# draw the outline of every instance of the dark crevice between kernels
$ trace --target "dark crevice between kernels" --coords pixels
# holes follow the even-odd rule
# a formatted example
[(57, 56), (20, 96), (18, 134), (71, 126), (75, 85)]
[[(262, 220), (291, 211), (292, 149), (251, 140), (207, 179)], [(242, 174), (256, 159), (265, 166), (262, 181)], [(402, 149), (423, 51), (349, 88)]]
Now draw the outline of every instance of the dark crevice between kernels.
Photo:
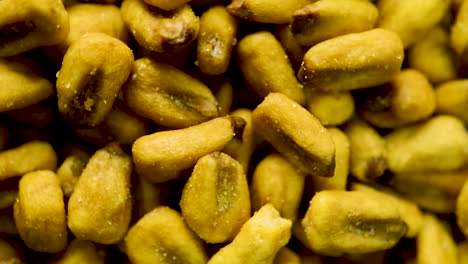
[(36, 31), (36, 25), (31, 21), (19, 21), (21, 22), (17, 22), (10, 24), (4, 25), (4, 26), (0, 28), (0, 47), (2, 47), (10, 43), (23, 38), (25, 37), (31, 33)]

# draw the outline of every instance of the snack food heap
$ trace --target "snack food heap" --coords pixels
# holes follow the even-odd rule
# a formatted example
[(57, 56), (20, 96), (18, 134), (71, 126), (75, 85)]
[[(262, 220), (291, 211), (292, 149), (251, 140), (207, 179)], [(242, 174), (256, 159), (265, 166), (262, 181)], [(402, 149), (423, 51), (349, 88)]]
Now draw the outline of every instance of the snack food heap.
[(468, 0), (82, 0), (0, 0), (0, 263), (97, 264), (103, 263), (228, 264), (325, 264), (390, 263), (443, 264), (468, 263), (468, 64)]

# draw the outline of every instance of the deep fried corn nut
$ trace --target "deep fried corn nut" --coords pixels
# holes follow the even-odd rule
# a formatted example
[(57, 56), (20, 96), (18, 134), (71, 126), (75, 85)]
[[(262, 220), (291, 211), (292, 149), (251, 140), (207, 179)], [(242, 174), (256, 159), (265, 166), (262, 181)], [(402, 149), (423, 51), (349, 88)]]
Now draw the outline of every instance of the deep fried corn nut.
[(97, 32), (103, 33), (115, 38), (119, 39), (124, 42), (126, 42), (129, 34), (118, 7), (111, 5), (92, 4), (86, 3), (88, 4), (76, 4), (67, 9), (70, 21), (70, 31), (65, 41), (59, 44), (59, 48), (64, 54), (69, 46), (84, 35), (88, 33)]
[(468, 112), (465, 110), (468, 106), (468, 79), (459, 79), (444, 83), (437, 87), (435, 91), (437, 103), (436, 112), (443, 114), (447, 114), (455, 116), (463, 120), (468, 125)]
[(249, 187), (247, 183), (247, 179), (240, 163), (226, 154), (219, 152), (215, 152), (204, 156), (198, 160), (191, 175), (183, 189), (180, 205), (182, 214), (187, 225), (201, 238), (210, 243), (220, 243), (232, 240), (237, 234), (242, 226), (250, 217), (250, 204)]
[(301, 259), (294, 251), (286, 247), (282, 247), (278, 252), (275, 257), (273, 264), (302, 264)]
[(129, 107), (138, 114), (166, 127), (182, 128), (198, 124), (218, 116), (217, 101), (210, 89), (201, 82), (180, 70), (169, 65), (156, 62), (148, 58), (142, 58), (135, 61), (131, 78), (127, 83), (124, 89), (124, 98)]
[(81, 263), (94, 264), (104, 264), (104, 256), (103, 252), (98, 251), (95, 245), (90, 241), (82, 240), (75, 238), (68, 246), (63, 256), (56, 262), (53, 264), (77, 264)]
[(351, 152), (350, 157), (350, 171), (352, 175), (362, 181), (370, 181), (382, 176), (387, 167), (385, 141), (374, 128), (369, 125), (364, 121), (358, 120), (353, 120), (348, 125), (345, 130), (350, 142), (350, 148)]
[(177, 9), (169, 11), (165, 11), (152, 6), (147, 5), (143, 0), (124, 0), (121, 7), (121, 10), (124, 20), (131, 31), (136, 41), (143, 47), (149, 50), (157, 52), (163, 52), (180, 50), (190, 44), (197, 36), (200, 26), (199, 19), (194, 13), (191, 7), (187, 4)]
[(341, 190), (345, 190), (349, 171), (350, 153), (350, 144), (349, 140), (347, 136), (344, 132), (337, 128), (330, 128), (328, 130), (333, 140), (335, 147), (336, 152), (335, 157), (335, 167), (333, 177), (311, 176), (312, 183), (312, 187), (315, 192), (334, 189)]
[(464, 264), (468, 263), (468, 240), (466, 240), (462, 242), (457, 244), (457, 248), (458, 262), (460, 264)]
[(315, 175), (329, 177), (333, 176), (335, 165), (335, 147), (332, 139), (329, 133), (315, 117), (297, 103), (281, 93), (270, 93), (261, 104), (257, 106), (252, 115), (253, 126), (255, 131), (274, 146), (289, 162), (303, 172)]
[(239, 264), (248, 263), (253, 264), (272, 263), (278, 251), (287, 244), (290, 238), (291, 234), (290, 230), (292, 225), (291, 221), (280, 217), (279, 212), (270, 204), (266, 204), (258, 211), (244, 224), (239, 233), (235, 238), (233, 242), (222, 248), (208, 261), (208, 264)]
[(365, 32), (348, 34), (324, 41), (314, 46), (305, 54), (303, 63), (299, 71), (298, 76), (301, 81), (307, 89), (333, 92), (351, 90), (370, 87), (385, 83), (391, 80), (392, 76), (400, 71), (404, 56), (403, 51), (403, 46), (400, 39), (395, 33), (382, 29), (374, 29)]
[(305, 6), (297, 10), (292, 14), (291, 23), (291, 30), (299, 44), (310, 47), (322, 41), (345, 34), (360, 32), (369, 30), (373, 28), (377, 21), (378, 15), (378, 10), (371, 2), (359, 0), (342, 0), (338, 1), (332, 0), (321, 0)]
[(448, 9), (450, 4), (450, 0), (415, 0), (411, 1), (401, 0), (380, 0), (377, 4), (379, 11), (379, 16), (378, 27), (386, 29), (395, 32), (401, 39), (406, 49), (408, 47), (421, 38), (434, 26), (440, 22)]
[(0, 57), (13, 56), (41, 46), (49, 46), (57, 44), (61, 42), (66, 38), (69, 31), (69, 18), (61, 0), (2, 0), (0, 3), (0, 38)]
[(125, 238), (125, 245), (126, 253), (132, 263), (136, 264), (153, 263), (170, 264), (174, 263), (203, 264), (207, 262), (207, 257), (200, 240), (189, 228), (185, 223), (183, 217), (176, 211), (168, 207), (157, 207), (139, 220), (129, 231)]
[(44, 252), (58, 252), (65, 248), (67, 244), (67, 231), (65, 207), (63, 199), (63, 194), (56, 176), (52, 171), (44, 170), (30, 172), (22, 177), (19, 183), (19, 192), (18, 199), (14, 207), (14, 215), (15, 223), (21, 237), (27, 246), (35, 251)]
[(107, 114), (111, 111), (113, 103), (124, 82), (126, 81), (131, 71), (134, 58), (132, 52), (126, 44), (117, 39), (101, 33), (89, 33), (73, 43), (67, 51), (63, 60), (62, 65), (57, 80), (57, 86), (58, 106), (59, 110), (64, 117), (73, 124), (95, 126), (104, 120)]
[(275, 92), (282, 93), (302, 105), (305, 105), (305, 96), (301, 85), (295, 77), (294, 72), (286, 54), (279, 41), (270, 32), (262, 31), (245, 36), (239, 43), (238, 48), (238, 55), (240, 63), (240, 67), (246, 80), (260, 96), (265, 97), (271, 92)]
[(459, 195), (465, 181), (468, 177), (468, 169), (465, 168), (457, 170), (444, 172), (411, 172), (394, 174), (390, 182), (390, 186), (392, 187), (404, 197), (416, 203), (422, 208), (429, 210), (436, 213), (451, 213), (455, 211), (457, 198)]
[[(456, 212), (457, 222), (459, 227), (462, 232), (466, 235), (468, 234), (468, 205), (467, 207), (468, 201), (468, 181), (465, 181), (461, 190), (457, 198), (456, 208)], [(465, 176), (467, 176), (468, 178), (468, 170), (465, 170)]]
[(314, 251), (324, 255), (337, 256), (347, 253), (352, 254), (360, 254), (373, 252), (390, 248), (394, 246), (407, 233), (407, 226), (402, 220), (398, 209), (393, 202), (372, 193), (367, 193), (355, 191), (331, 190), (318, 192), (312, 199), (302, 224), (310, 246)]
[(468, 47), (468, 2), (464, 0), (457, 13), (456, 17), (451, 29), (451, 45), (452, 47), (458, 55), (464, 54)]
[(461, 119), (451, 116), (441, 115), (432, 118), (426, 122), (398, 129), (385, 136), (387, 151), (387, 158), (388, 168), (395, 173), (430, 171), (436, 170), (443, 171), (458, 169), (464, 167), (468, 161), (468, 134)]
[(53, 95), (55, 91), (53, 84), (44, 78), (37, 75), (31, 68), (24, 64), (0, 58), (0, 112), (3, 112), (23, 108), (32, 105)]
[(105, 146), (105, 145), (115, 141), (123, 145), (130, 145), (139, 138), (148, 133), (148, 121), (133, 113), (130, 109), (119, 102), (116, 102), (104, 121), (95, 127), (81, 127), (77, 126), (73, 127), (75, 134), (77, 135), (86, 141), (98, 146)]
[(427, 33), (425, 37), (419, 40), (409, 49), (408, 56), (408, 63), (410, 67), (423, 73), (428, 79), (430, 81), (434, 83), (438, 83), (452, 80), (457, 77), (457, 58), (455, 53), (450, 46), (450, 36), (448, 31), (442, 26), (436, 26)]
[(136, 170), (141, 175), (153, 182), (163, 182), (178, 177), (181, 171), (190, 168), (195, 165), (198, 159), (212, 152), (219, 151), (233, 138), (235, 134), (243, 129), (245, 122), (242, 118), (227, 116), (213, 119), (205, 122), (198, 125), (183, 129), (158, 132), (153, 134), (144, 136), (135, 141), (132, 147), (133, 158)]
[(233, 0), (229, 6), (227, 7), (229, 12), (233, 15), (240, 18), (252, 21), (264, 23), (281, 24), (288, 23), (294, 11), (314, 1), (312, 0), (291, 0), (287, 1), (277, 0)]
[(292, 220), (295, 220), (301, 199), (304, 187), (305, 177), (303, 173), (297, 171), (288, 161), (278, 154), (270, 154), (260, 161), (254, 172), (250, 189), (251, 193), (252, 206), (255, 212), (258, 210), (264, 205), (268, 203), (272, 204), (282, 217)]
[(417, 252), (417, 264), (430, 264), (435, 263), (457, 264), (458, 262), (457, 248), (455, 242), (446, 227), (434, 216), (427, 213), (424, 217), (422, 228), (416, 240)]
[(398, 209), (400, 213), (400, 216), (405, 223), (407, 224), (408, 230), (405, 236), (409, 238), (412, 238), (417, 236), (422, 227), (423, 219), (423, 214), (416, 204), (397, 195), (397, 194), (385, 189), (379, 190), (363, 184), (357, 183), (353, 183), (351, 186), (351, 190), (355, 191), (359, 191), (371, 193), (379, 195), (385, 199), (389, 199)]
[(89, 159), (89, 154), (80, 151), (72, 154), (65, 158), (65, 159), (57, 170), (57, 177), (60, 183), (64, 196), (70, 197), (74, 190), (74, 188), (86, 165)]
[(146, 4), (157, 7), (164, 10), (168, 11), (176, 9), (183, 6), (186, 3), (190, 1), (191, 0), (144, 0)]
[(221, 6), (216, 6), (210, 8), (202, 14), (200, 21), (200, 29), (198, 38), (197, 55), (198, 66), (203, 73), (210, 75), (217, 75), (226, 72), (230, 62), (232, 47), (236, 44), (237, 22), (227, 11), (225, 7)]
[(57, 156), (52, 146), (48, 143), (40, 141), (32, 141), (12, 149), (7, 150), (0, 152), (0, 181), (8, 178), (22, 175), (35, 170), (55, 170), (57, 165)]
[(230, 113), (234, 98), (234, 90), (232, 82), (230, 80), (226, 80), (220, 85), (218, 90), (215, 96), (218, 103), (218, 112), (219, 116), (224, 116)]
[(97, 151), (90, 159), (78, 181), (68, 203), (68, 226), (74, 235), (78, 238), (104, 244), (111, 244), (116, 243), (122, 239), (128, 230), (131, 215), (130, 176), (132, 169), (131, 158), (121, 150), (118, 144), (112, 143), (104, 148)]
[(411, 69), (405, 69), (393, 77), (390, 83), (390, 92), (383, 97), (384, 105), (386, 100), (390, 101), (388, 106), (382, 106), (389, 109), (385, 111), (365, 111), (362, 115), (366, 120), (377, 127), (386, 128), (392, 128), (424, 120), (430, 117), (435, 110), (436, 106), (436, 101), (434, 89), (427, 78), (419, 71)]
[(307, 103), (307, 107), (310, 112), (325, 126), (335, 126), (340, 125), (348, 121), (354, 113), (355, 106), (354, 105), (354, 100), (350, 93), (348, 92), (329, 93), (316, 91), (306, 91)]

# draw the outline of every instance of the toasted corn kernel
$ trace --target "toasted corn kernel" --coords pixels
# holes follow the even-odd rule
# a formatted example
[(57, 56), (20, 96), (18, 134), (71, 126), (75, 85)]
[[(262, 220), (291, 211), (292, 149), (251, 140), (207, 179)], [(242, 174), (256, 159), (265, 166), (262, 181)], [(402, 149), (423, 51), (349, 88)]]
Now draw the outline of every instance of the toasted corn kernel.
[(56, 176), (52, 171), (42, 170), (29, 173), (22, 177), (19, 184), (19, 190), (18, 199), (14, 207), (14, 219), (20, 235), (23, 240), (28, 247), (34, 250), (42, 252), (57, 252), (63, 250), (67, 244), (67, 232), (65, 207), (63, 199), (63, 194)]
[(330, 177), (333, 175), (335, 164), (335, 147), (332, 139), (329, 133), (315, 117), (297, 103), (280, 93), (270, 93), (264, 100), (253, 112), (252, 117), (253, 126), (256, 132), (273, 145), (284, 157), (301, 171), (315, 175)]
[(133, 159), (135, 164), (135, 168), (138, 173), (153, 182), (163, 182), (178, 177), (181, 171), (190, 168), (195, 165), (198, 159), (205, 155), (216, 151), (220, 151), (234, 136), (239, 130), (243, 129), (245, 122), (242, 118), (228, 116), (224, 117), (216, 118), (198, 125), (183, 129), (159, 132), (139, 138), (132, 146)]
[(310, 48), (305, 55), (300, 69), (298, 75), (299, 79), (304, 85), (306, 89), (334, 92), (358, 89), (370, 87), (382, 84), (390, 81), (393, 75), (399, 72), (404, 58), (403, 50), (403, 46), (400, 39), (395, 33), (382, 29), (374, 29), (365, 32), (348, 34), (324, 41)]
[(201, 238), (210, 243), (220, 243), (232, 240), (237, 234), (242, 226), (250, 217), (250, 202), (249, 189), (245, 173), (243, 172), (241, 164), (226, 154), (219, 152), (215, 152), (204, 156), (198, 160), (190, 177), (186, 183), (182, 193), (180, 204), (182, 214), (189, 227)]
[(207, 257), (200, 240), (189, 228), (185, 223), (183, 217), (176, 211), (168, 207), (157, 207), (139, 220), (129, 231), (125, 238), (125, 243), (126, 253), (131, 261), (136, 264), (151, 263), (173, 264), (174, 263), (201, 264), (207, 263)]
[(132, 169), (131, 158), (121, 150), (118, 144), (113, 143), (98, 151), (91, 157), (77, 183), (68, 203), (68, 226), (75, 236), (81, 239), (103, 244), (111, 244), (119, 242), (125, 235), (128, 229), (131, 215), (130, 176)]
[(333, 256), (338, 256), (346, 253), (357, 254), (368, 253), (387, 249), (393, 247), (407, 231), (407, 226), (401, 219), (399, 211), (392, 201), (383, 198), (379, 195), (355, 191), (331, 190), (318, 192), (312, 199), (302, 224), (311, 248), (316, 252), (326, 255)]
[(287, 244), (290, 238), (291, 221), (280, 217), (279, 212), (275, 210), (271, 204), (267, 204), (254, 214), (242, 227), (238, 235), (234, 238), (233, 242), (218, 251), (208, 262), (208, 264), (236, 264), (249, 263), (253, 264), (272, 263), (278, 251)]

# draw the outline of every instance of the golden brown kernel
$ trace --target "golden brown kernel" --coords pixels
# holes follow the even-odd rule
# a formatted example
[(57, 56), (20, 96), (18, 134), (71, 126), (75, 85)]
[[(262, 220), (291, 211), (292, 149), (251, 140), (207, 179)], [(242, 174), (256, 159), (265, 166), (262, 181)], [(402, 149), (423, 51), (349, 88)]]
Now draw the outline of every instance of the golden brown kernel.
[(19, 184), (19, 188), (18, 199), (14, 207), (14, 219), (20, 235), (23, 240), (28, 247), (36, 251), (43, 252), (58, 252), (65, 248), (67, 243), (67, 230), (65, 208), (63, 198), (63, 194), (56, 176), (52, 171), (40, 170), (41, 171), (30, 172), (22, 177)]
[(89, 159), (89, 155), (84, 152), (78, 151), (72, 154), (71, 154), (65, 159), (57, 170), (57, 177), (60, 183), (64, 196), (70, 197), (74, 190), (75, 186), (85, 167)]
[[(436, 103), (435, 93), (428, 79), (421, 72), (411, 69), (405, 69), (393, 77), (388, 87), (385, 87), (383, 92), (388, 94), (384, 95), (388, 101), (389, 105), (385, 106), (385, 111), (374, 111), (369, 109), (362, 114), (365, 119), (375, 126), (385, 128), (392, 128), (424, 120), (431, 116), (435, 109)], [(373, 102), (367, 102), (369, 105)], [(386, 89), (390, 89), (389, 91), (385, 91)]]
[(365, 122), (360, 120), (353, 120), (348, 125), (345, 130), (350, 142), (350, 171), (352, 175), (362, 181), (370, 181), (382, 176), (387, 167), (387, 163), (386, 159), (387, 153), (384, 139), (379, 135), (377, 131)]
[(421, 230), (417, 238), (417, 264), (434, 264), (441, 263), (454, 264), (458, 263), (457, 248), (455, 243), (451, 235), (444, 225), (434, 216), (426, 213)]
[(465, 181), (468, 177), (468, 170), (466, 169), (443, 172), (412, 172), (395, 174), (390, 181), (390, 186), (400, 193), (404, 197), (416, 203), (422, 208), (438, 213), (450, 213), (455, 211), (457, 199)]
[(335, 147), (332, 139), (329, 133), (315, 117), (297, 103), (280, 93), (270, 93), (264, 100), (254, 111), (252, 115), (253, 126), (255, 131), (274, 146), (286, 159), (303, 172), (323, 176), (329, 177), (333, 176), (335, 165)]
[(452, 116), (440, 115), (422, 123), (398, 129), (385, 136), (387, 151), (387, 160), (388, 168), (396, 174), (401, 173), (429, 171), (445, 171), (459, 169), (465, 166), (468, 161), (468, 135), (462, 121)]
[(200, 26), (199, 19), (194, 13), (191, 7), (186, 4), (174, 10), (169, 11), (165, 11), (156, 7), (147, 5), (143, 0), (124, 0), (121, 7), (122, 16), (137, 42), (146, 49), (157, 52), (170, 52), (179, 50), (184, 48), (192, 42), (197, 36)]
[(136, 113), (157, 123), (169, 127), (182, 128), (198, 124), (218, 116), (217, 101), (209, 88), (196, 79), (178, 69), (166, 64), (159, 63), (147, 58), (142, 58), (135, 61), (131, 78), (127, 83), (124, 92), (125, 101)]
[(197, 54), (198, 66), (203, 73), (210, 75), (217, 75), (226, 72), (230, 62), (231, 56), (231, 51), (236, 42), (237, 25), (237, 21), (227, 12), (225, 7), (221, 6), (216, 6), (210, 8), (202, 14), (200, 21), (200, 30), (198, 38)]
[(437, 107), (436, 111), (439, 113), (453, 115), (463, 120), (468, 125), (468, 112), (465, 110), (468, 105), (468, 79), (459, 79), (444, 83), (437, 87), (435, 91), (437, 103)]
[(53, 95), (55, 90), (52, 84), (47, 80), (37, 75), (28, 65), (10, 60), (2, 59), (0, 57), (0, 112), (3, 112), (23, 108), (32, 105)]
[(56, 262), (53, 264), (77, 264), (81, 263), (94, 264), (104, 264), (104, 252), (98, 250), (94, 244), (90, 241), (82, 240), (75, 238), (68, 246), (63, 256)]
[(57, 165), (57, 157), (55, 152), (51, 145), (48, 143), (40, 141), (32, 141), (12, 149), (7, 150), (0, 152), (0, 181), (8, 178), (22, 175), (35, 170), (55, 170)]
[(259, 163), (255, 169), (250, 187), (251, 193), (252, 206), (254, 211), (258, 210), (264, 205), (268, 203), (272, 204), (282, 217), (287, 219), (294, 220), (297, 216), (298, 207), (301, 200), (304, 187), (305, 177), (303, 173), (297, 171), (288, 161), (278, 154), (270, 154), (261, 161)]
[(57, 80), (57, 86), (58, 106), (61, 113), (65, 118), (73, 124), (95, 126), (104, 120), (112, 108), (113, 103), (123, 84), (126, 80), (130, 73), (134, 58), (132, 52), (126, 44), (117, 39), (101, 33), (89, 33), (73, 43), (67, 51), (64, 58)]
[(339, 1), (329, 0), (316, 1), (297, 10), (292, 14), (291, 21), (291, 30), (300, 45), (306, 46), (310, 47), (322, 41), (342, 35), (365, 31), (372, 29), (376, 23), (378, 16), (378, 10), (374, 5), (368, 1), (356, 0), (343, 0)]
[(393, 247), (407, 231), (407, 226), (401, 219), (399, 211), (393, 202), (374, 194), (354, 191), (350, 192), (341, 190), (329, 190), (318, 192), (312, 199), (308, 210), (302, 224), (311, 248), (316, 252), (326, 255), (333, 256), (338, 256), (346, 253), (357, 254), (368, 253), (387, 249)]
[(184, 187), (180, 203), (182, 215), (190, 228), (201, 238), (209, 243), (220, 243), (232, 240), (237, 234), (242, 226), (250, 217), (250, 203), (249, 188), (247, 182), (246, 176), (240, 163), (224, 153), (219, 152), (215, 152), (204, 156), (198, 160), (190, 177)]
[(303, 63), (299, 71), (298, 76), (300, 80), (304, 85), (306, 89), (334, 92), (351, 90), (370, 87), (385, 83), (391, 80), (392, 76), (400, 71), (404, 56), (403, 51), (403, 46), (400, 39), (395, 33), (382, 29), (375, 29), (364, 32), (348, 34), (324, 41), (310, 48), (305, 55)]
[(398, 0), (380, 0), (377, 4), (379, 11), (379, 16), (378, 27), (386, 29), (395, 32), (401, 39), (405, 48), (407, 48), (421, 38), (434, 26), (439, 23), (449, 8), (450, 0), (418, 0), (414, 1)]
[(61, 0), (2, 0), (0, 3), (0, 38), (0, 57), (4, 57), (16, 55), (33, 49), (42, 46), (56, 45), (65, 39), (69, 30), (69, 18)]
[(291, 65), (286, 54), (279, 41), (270, 32), (262, 31), (245, 36), (239, 43), (238, 48), (238, 55), (240, 63), (240, 67), (246, 80), (260, 96), (265, 97), (271, 92), (283, 93), (284, 94), (301, 105), (305, 105), (305, 96), (302, 87), (297, 80)]
[(68, 226), (75, 236), (81, 239), (103, 244), (112, 244), (120, 241), (126, 233), (130, 222), (131, 212), (130, 181), (130, 176), (132, 168), (131, 158), (121, 150), (118, 144), (113, 143), (99, 150), (91, 157), (77, 183), (68, 203)]
[(308, 4), (314, 0), (292, 0), (288, 1), (274, 0), (233, 0), (229, 6), (227, 7), (229, 12), (233, 15), (243, 19), (250, 20), (257, 22), (265, 23), (282, 24), (288, 23), (290, 19), (293, 12), (298, 9)]
[(133, 264), (153, 263), (172, 264), (176, 263), (199, 264), (203, 264), (207, 262), (207, 257), (200, 240), (189, 228), (185, 223), (183, 217), (176, 211), (168, 207), (157, 207), (139, 220), (129, 231), (125, 238), (125, 243), (126, 253)]
[(242, 227), (238, 234), (232, 242), (217, 252), (208, 262), (208, 264), (236, 264), (249, 263), (253, 264), (272, 263), (278, 251), (287, 244), (290, 238), (291, 221), (280, 217), (279, 213), (274, 208), (271, 204), (267, 204), (254, 214)]
[(385, 199), (389, 199), (398, 209), (400, 213), (400, 216), (407, 225), (408, 231), (405, 236), (411, 238), (417, 236), (419, 232), (422, 227), (423, 219), (423, 214), (416, 204), (399, 196), (395, 193), (387, 189), (379, 188), (381, 189), (375, 189), (371, 187), (363, 184), (355, 183), (351, 185), (351, 190), (355, 191), (359, 191), (371, 193), (379, 195)]
[(408, 58), (408, 63), (410, 67), (420, 71), (428, 78), (428, 80), (434, 83), (438, 83), (452, 80), (457, 77), (457, 58), (455, 53), (450, 46), (450, 39), (449, 32), (444, 28), (440, 26), (436, 26), (427, 33), (424, 38), (420, 39), (409, 49)]
[(133, 159), (135, 164), (135, 168), (138, 173), (153, 182), (163, 182), (178, 177), (181, 171), (188, 169), (195, 165), (198, 159), (205, 155), (216, 151), (220, 151), (245, 125), (245, 121), (237, 117), (226, 116), (224, 117), (216, 118), (198, 125), (183, 129), (158, 132), (150, 135), (144, 136), (136, 140), (132, 147)]
[(340, 125), (348, 121), (354, 113), (354, 100), (349, 92), (327, 93), (316, 91), (306, 91), (307, 103), (307, 107), (310, 112), (316, 117), (317, 117), (324, 126), (335, 126)]
[(273, 264), (300, 264), (302, 263), (300, 257), (292, 250), (286, 247), (284, 247), (280, 249), (275, 257)]

